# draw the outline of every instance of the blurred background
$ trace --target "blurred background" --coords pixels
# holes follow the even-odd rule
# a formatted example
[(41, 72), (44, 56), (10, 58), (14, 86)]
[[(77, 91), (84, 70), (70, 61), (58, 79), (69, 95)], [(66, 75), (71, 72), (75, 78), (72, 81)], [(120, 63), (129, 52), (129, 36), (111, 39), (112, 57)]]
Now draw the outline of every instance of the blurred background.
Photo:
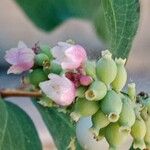
[[(5, 51), (12, 47), (16, 47), (19, 40), (24, 41), (30, 48), (38, 41), (41, 43), (47, 43), (53, 46), (59, 41), (64, 41), (71, 38), (81, 45), (86, 48), (89, 58), (96, 59), (99, 54), (100, 54), (100, 50), (104, 50), (105, 46), (102, 41), (97, 35), (94, 28), (91, 23), (86, 20), (72, 19), (68, 20), (50, 32), (46, 32), (36, 27), (28, 18), (17, 4), (12, 0), (1, 0), (0, 9), (0, 88), (4, 88), (9, 87), (9, 88), (18, 87), (19, 83), (20, 76), (10, 75), (6, 75), (6, 70), (8, 69), (8, 65), (4, 59)], [(141, 15), (139, 28), (133, 44), (132, 48), (127, 65), (129, 76), (128, 80), (136, 83), (138, 91), (143, 91), (150, 92), (150, 32), (149, 28), (150, 24), (150, 16), (149, 18), (150, 10), (150, 0), (141, 0)], [(13, 98), (9, 98), (9, 100), (15, 102), (20, 106), (29, 114), (30, 114), (38, 130), (41, 139), (43, 143), (44, 150), (54, 150), (54, 145), (51, 137), (48, 133), (46, 127), (45, 127), (39, 114), (29, 100), (30, 99)], [(91, 136), (87, 133), (87, 128), (90, 124), (89, 119), (85, 117), (78, 126), (78, 135), (81, 142), (87, 144), (87, 149), (92, 150), (97, 150), (99, 145), (102, 149), (106, 149), (105, 143), (97, 143), (91, 140)], [(130, 144), (125, 144), (121, 150), (127, 150)]]

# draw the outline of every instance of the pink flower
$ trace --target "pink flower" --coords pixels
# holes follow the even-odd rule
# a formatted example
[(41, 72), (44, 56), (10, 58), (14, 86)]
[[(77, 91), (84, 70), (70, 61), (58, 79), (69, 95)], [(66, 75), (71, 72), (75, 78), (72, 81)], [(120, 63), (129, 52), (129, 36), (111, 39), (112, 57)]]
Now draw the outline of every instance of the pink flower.
[(34, 64), (34, 57), (35, 55), (32, 49), (28, 48), (27, 47), (24, 43), (20, 41), (17, 48), (13, 48), (7, 51), (6, 50), (5, 60), (12, 65), (9, 69), (7, 73), (9, 74), (10, 73), (18, 74), (24, 72), (22, 71), (26, 71), (32, 68)]
[(59, 42), (58, 45), (52, 48), (52, 53), (55, 58), (56, 58), (56, 62), (60, 64), (61, 64), (62, 68), (65, 69), (71, 70), (76, 69), (82, 65), (85, 61), (87, 59), (87, 55), (85, 50), (82, 46), (78, 45), (74, 45), (67, 43), (63, 42)]
[(49, 76), (48, 76), (50, 80), (46, 81), (40, 83), (39, 85), (41, 89), (46, 95), (48, 97), (54, 101), (56, 103), (62, 106), (67, 106), (69, 105), (74, 101), (75, 97), (75, 88), (72, 82), (64, 76), (60, 76), (53, 74), (49, 74)]
[(66, 72), (65, 75), (68, 79), (72, 81), (76, 89), (77, 88), (81, 85), (86, 86), (87, 86), (91, 84), (93, 80), (92, 81), (92, 77), (85, 75), (80, 74), (80, 73)]

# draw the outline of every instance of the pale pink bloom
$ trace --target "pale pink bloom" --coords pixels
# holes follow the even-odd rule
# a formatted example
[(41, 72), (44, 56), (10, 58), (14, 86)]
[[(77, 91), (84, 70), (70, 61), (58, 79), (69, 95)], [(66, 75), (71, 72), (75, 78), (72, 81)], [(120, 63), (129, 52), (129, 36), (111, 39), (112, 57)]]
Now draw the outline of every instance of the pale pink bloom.
[(87, 55), (85, 50), (82, 46), (78, 45), (74, 45), (67, 43), (63, 42), (59, 42), (58, 45), (52, 48), (52, 53), (55, 59), (56, 57), (56, 60), (55, 61), (60, 64), (61, 64), (61, 65), (63, 69), (67, 69), (71, 70), (76, 69), (82, 65), (85, 61), (87, 59)]
[(55, 74), (49, 74), (49, 76), (48, 76), (50, 80), (46, 81), (40, 83), (39, 85), (44, 94), (52, 100), (57, 104), (63, 106), (67, 106), (69, 105), (74, 101), (75, 97), (75, 88), (72, 82), (64, 76), (59, 76)]
[(32, 68), (34, 64), (34, 57), (35, 55), (32, 49), (28, 48), (24, 43), (20, 41), (17, 48), (11, 48), (10, 50), (6, 51), (5, 59), (8, 63), (12, 65), (9, 69), (7, 73), (9, 74), (10, 73), (18, 74), (24, 72), (22, 71), (26, 71)]
[(80, 84), (84, 86), (87, 86), (91, 84), (93, 80), (92, 79), (90, 76), (82, 75), (81, 74), (80, 80)]

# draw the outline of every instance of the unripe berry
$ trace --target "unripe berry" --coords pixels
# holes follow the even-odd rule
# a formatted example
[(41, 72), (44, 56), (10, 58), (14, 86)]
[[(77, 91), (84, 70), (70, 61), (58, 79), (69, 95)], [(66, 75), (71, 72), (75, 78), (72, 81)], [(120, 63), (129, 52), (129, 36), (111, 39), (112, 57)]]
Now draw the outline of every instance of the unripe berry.
[(48, 77), (47, 77), (42, 69), (34, 69), (33, 71), (29, 73), (29, 79), (30, 83), (37, 87), (39, 86), (39, 83), (48, 79)]
[(48, 56), (46, 54), (42, 53), (38, 54), (35, 56), (35, 61), (37, 65), (42, 66), (43, 66), (45, 62), (49, 62), (50, 61)]
[(141, 117), (139, 118), (140, 117), (136, 118), (136, 120), (134, 124), (131, 129), (131, 134), (134, 140), (133, 144), (133, 148), (138, 149), (136, 148), (142, 149), (146, 148), (144, 141), (144, 137), (146, 133), (146, 126), (144, 121)]
[(112, 85), (112, 88), (116, 91), (118, 92), (122, 90), (122, 89), (126, 83), (127, 77), (127, 73), (125, 68), (124, 65), (126, 61), (126, 59), (122, 60), (124, 59), (118, 58), (120, 59), (115, 59), (115, 61), (117, 65), (117, 74), (111, 85)]
[(102, 140), (105, 136), (105, 129), (107, 128), (104, 128), (100, 129), (98, 136), (94, 136), (98, 142), (99, 141)]
[(149, 115), (146, 121), (145, 120), (146, 128), (146, 134), (144, 138), (144, 139), (146, 146), (147, 149), (150, 149), (150, 117)]
[(123, 104), (121, 113), (120, 114), (119, 120), (118, 121), (120, 125), (120, 126), (130, 128), (132, 127), (135, 121), (135, 114), (134, 109), (131, 103), (131, 100), (127, 98), (129, 97), (125, 96), (122, 98), (122, 100)]
[(112, 123), (106, 127), (105, 133), (105, 137), (107, 141), (109, 144), (109, 150), (117, 150), (120, 145), (125, 141), (128, 136), (128, 133), (124, 132), (122, 132), (120, 131), (120, 127), (118, 123)]
[(120, 97), (115, 91), (111, 90), (109, 91), (108, 91), (106, 95), (102, 101), (101, 103), (101, 107), (100, 105), (102, 111), (108, 116), (108, 120), (111, 122), (115, 122), (118, 121), (120, 113), (121, 113), (122, 107), (122, 102)]
[(48, 59), (52, 59), (53, 58), (50, 47), (49, 45), (40, 45), (40, 47), (41, 53), (47, 54), (46, 55), (50, 58)]
[(132, 83), (128, 84), (128, 94), (131, 100), (135, 101), (136, 99), (136, 88), (135, 83)]
[(110, 123), (106, 115), (99, 109), (92, 117), (92, 128), (91, 126), (90, 131), (96, 136), (100, 135), (99, 134), (100, 129), (104, 128), (105, 127)]
[(102, 57), (97, 63), (96, 68), (96, 72), (98, 79), (99, 79), (105, 83), (105, 84), (109, 86), (115, 78), (117, 74), (117, 67), (115, 61), (111, 58), (112, 54), (107, 50), (106, 51), (102, 51)]
[(91, 116), (96, 113), (99, 108), (98, 102), (94, 101), (89, 101), (84, 98), (78, 98), (75, 103), (74, 107), (74, 111), (72, 112), (70, 116), (71, 116), (73, 120), (77, 121), (81, 118), (79, 117), (84, 117)]
[(97, 80), (95, 81), (91, 84), (89, 88), (85, 93), (85, 95), (86, 99), (92, 101), (93, 100), (98, 101), (96, 100), (101, 100), (105, 96), (107, 92), (107, 88), (105, 84), (102, 82)]
[(148, 99), (145, 99), (143, 103), (144, 105), (147, 109), (147, 112), (149, 116), (150, 114), (150, 97), (146, 98)]
[(52, 61), (50, 67), (50, 71), (51, 73), (58, 74), (59, 75), (62, 71), (62, 69), (60, 65)]
[(85, 70), (87, 75), (91, 76), (93, 79), (96, 79), (96, 62), (94, 61), (86, 61), (85, 66)]

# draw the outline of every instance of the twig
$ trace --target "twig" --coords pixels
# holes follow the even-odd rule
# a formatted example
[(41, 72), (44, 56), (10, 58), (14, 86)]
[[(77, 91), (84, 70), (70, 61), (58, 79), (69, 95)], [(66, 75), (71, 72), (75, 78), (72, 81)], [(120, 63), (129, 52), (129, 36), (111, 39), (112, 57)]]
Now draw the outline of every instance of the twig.
[(41, 97), (42, 95), (41, 91), (28, 91), (17, 89), (1, 89), (0, 92), (0, 96), (3, 97)]

